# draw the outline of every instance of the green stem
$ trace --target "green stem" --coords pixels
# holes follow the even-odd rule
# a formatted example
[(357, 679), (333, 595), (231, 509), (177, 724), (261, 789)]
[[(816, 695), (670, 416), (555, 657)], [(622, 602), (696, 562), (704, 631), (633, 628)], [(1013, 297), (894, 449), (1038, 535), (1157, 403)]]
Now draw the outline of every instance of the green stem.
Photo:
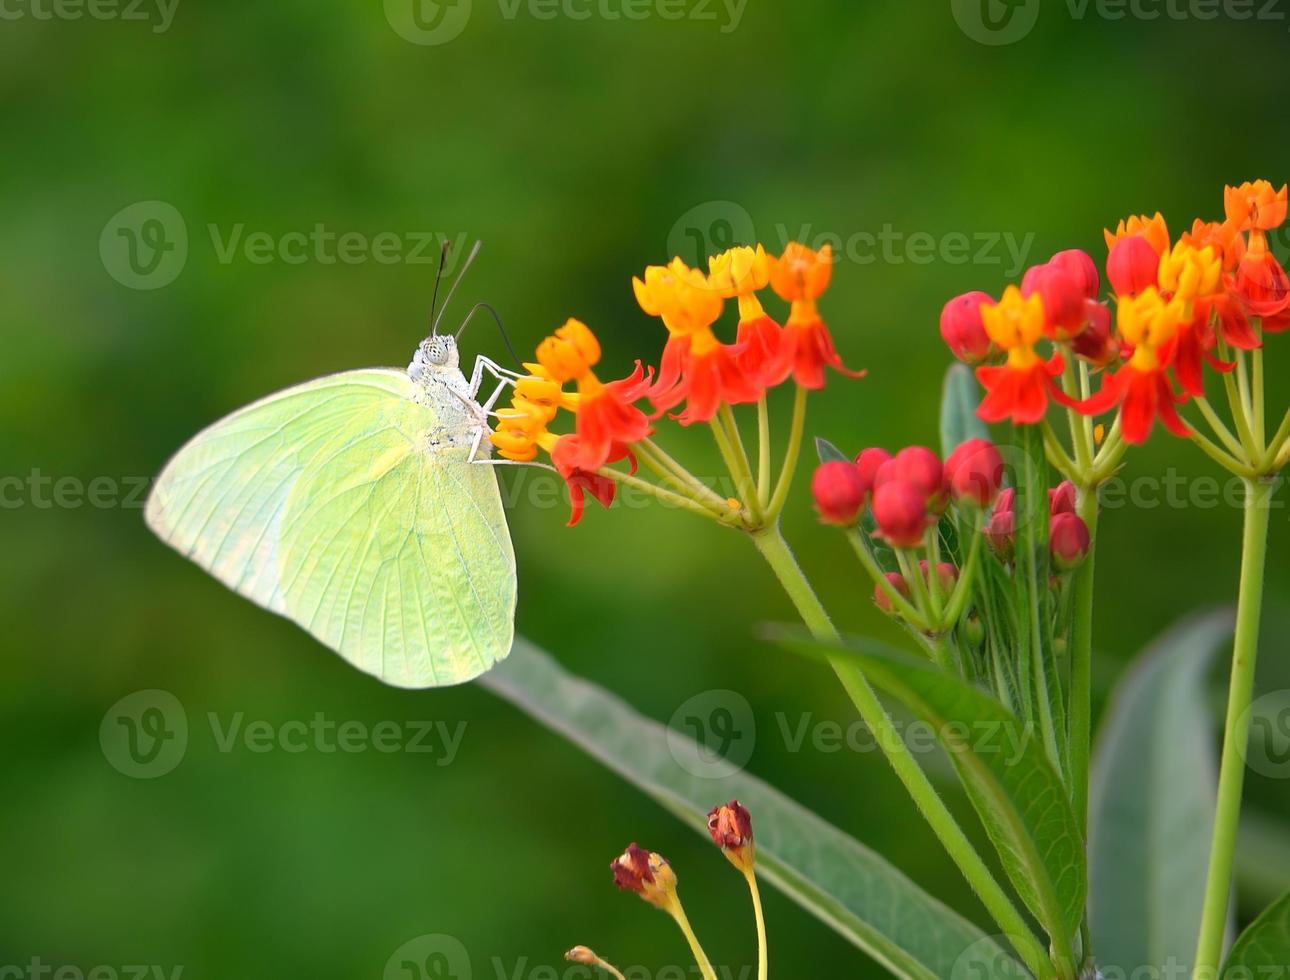
[(718, 417), (712, 420), (711, 425), (720, 453), (732, 479), (741, 503), (749, 512), (757, 525), (763, 523), (763, 515), (744, 448), (731, 410), (728, 405), (722, 404)]
[(766, 510), (767, 523), (774, 523), (781, 512), (787, 499), (800, 453), (804, 430), (808, 390), (799, 385), (796, 389), (789, 440), (780, 474), (770, 503)]
[(1099, 516), (1097, 488), (1080, 488), (1078, 511), (1089, 530), (1090, 544), (1088, 555), (1076, 575), (1074, 586), (1074, 614), (1070, 650), (1070, 687), (1069, 732), (1072, 801), (1082, 836), (1087, 837), (1088, 800), (1091, 745), (1091, 670), (1095, 559)]
[(707, 506), (687, 497), (621, 471), (605, 466), (595, 471), (597, 475), (606, 477), (621, 485), (628, 486), (654, 497), (661, 502), (687, 510), (698, 515), (728, 526), (730, 522)]
[(1252, 393), (1254, 428), (1257, 441), (1263, 445), (1266, 434), (1266, 419), (1264, 385), (1264, 367), (1263, 350), (1261, 346), (1251, 353), (1252, 365)]
[(654, 441), (647, 438), (636, 445), (637, 451), (650, 467), (658, 472), (663, 469), (672, 476), (676, 482), (682, 483), (698, 498), (706, 501), (716, 509), (723, 511), (728, 510), (729, 506), (726, 499), (715, 492)]
[(892, 586), (863, 538), (859, 529), (853, 527), (848, 532), (847, 536), (856, 554), (866, 571), (891, 602), (894, 610), (910, 625), (921, 631), (927, 631), (930, 627), (921, 614), (909, 600)]
[(1210, 980), (1217, 975), (1226, 928), (1233, 864), (1245, 770), (1245, 753), (1250, 727), (1249, 711), (1253, 695), (1271, 498), (1275, 484), (1271, 481), (1247, 480), (1240, 583), (1232, 666), (1218, 792), (1218, 799), (1204, 903), (1193, 977)]
[(695, 479), (688, 480), (679, 475), (661, 460), (657, 458), (642, 442), (635, 447), (635, 452), (642, 463), (662, 481), (683, 496), (693, 498), (717, 515), (724, 517), (730, 510), (729, 503), (710, 491)]
[(771, 460), (771, 442), (768, 403), (764, 394), (758, 403), (758, 498), (764, 511), (769, 505)]
[[(994, 919), (1011, 940), (1028, 968), (1042, 980), (1053, 977), (1056, 971), (1025, 920), (981, 858), (912, 755), (860, 668), (838, 656), (829, 662), (922, 815)], [(752, 540), (774, 572), (813, 636), (830, 641), (839, 635), (776, 524), (752, 536)]]
[(1280, 450), (1283, 449), (1290, 437), (1290, 410), (1288, 410), (1282, 422), (1270, 443), (1268, 452), (1263, 463), (1263, 469), (1274, 472), (1275, 468), (1269, 469), (1276, 459)]
[(1197, 406), (1213, 431), (1231, 453), (1238, 457), (1242, 455), (1244, 450), (1240, 442), (1218, 415), (1206, 398), (1202, 397), (1194, 399)]

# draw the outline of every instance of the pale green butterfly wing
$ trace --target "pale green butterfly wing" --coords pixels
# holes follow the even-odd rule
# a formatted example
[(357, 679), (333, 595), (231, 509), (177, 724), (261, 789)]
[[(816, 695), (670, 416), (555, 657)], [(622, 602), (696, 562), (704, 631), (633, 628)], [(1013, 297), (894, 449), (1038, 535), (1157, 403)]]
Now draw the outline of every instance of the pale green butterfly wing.
[(442, 419), (430, 408), (411, 401), (416, 388), (402, 371), (375, 369), (333, 375), (280, 392), (232, 414), (195, 437), (169, 463), (154, 486), (145, 516), (158, 536), (239, 593), (301, 625), (360, 668), (400, 687), (426, 687), (467, 681), (507, 655), (511, 645), (515, 599), (514, 559), (496, 481), (490, 467), (468, 464), (462, 447), (440, 448), (436, 435), (463, 419)]

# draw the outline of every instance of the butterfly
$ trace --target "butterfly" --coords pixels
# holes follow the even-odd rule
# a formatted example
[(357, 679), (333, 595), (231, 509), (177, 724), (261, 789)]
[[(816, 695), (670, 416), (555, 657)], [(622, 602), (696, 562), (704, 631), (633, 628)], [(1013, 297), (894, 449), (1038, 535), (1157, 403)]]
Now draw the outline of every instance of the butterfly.
[[(506, 657), (511, 649), (517, 592), (515, 559), (494, 467), (488, 464), (489, 412), (513, 373), (480, 356), (469, 379), (461, 371), (457, 335), (438, 334), (432, 303), (432, 329), (405, 370), (379, 368), (345, 371), (285, 389), (234, 412), (195, 436), (169, 461), (154, 484), (144, 512), (148, 526), (163, 541), (236, 592), (295, 623), (357, 667), (390, 685), (406, 688), (438, 687), (469, 681)], [(483, 405), (477, 400), (486, 372), (500, 383)], [(449, 292), (444, 308), (480, 248), (477, 243)]]

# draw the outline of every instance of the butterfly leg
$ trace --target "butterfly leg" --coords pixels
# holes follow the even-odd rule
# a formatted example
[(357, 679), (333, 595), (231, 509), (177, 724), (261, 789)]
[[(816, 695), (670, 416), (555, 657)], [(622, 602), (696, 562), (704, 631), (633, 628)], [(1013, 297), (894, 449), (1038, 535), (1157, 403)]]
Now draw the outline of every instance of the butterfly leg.
[(517, 372), (504, 368), (485, 356), (477, 356), (469, 383), (469, 396), (475, 399), (481, 387), (485, 370), (503, 385), (510, 384), (516, 379), (526, 376)]

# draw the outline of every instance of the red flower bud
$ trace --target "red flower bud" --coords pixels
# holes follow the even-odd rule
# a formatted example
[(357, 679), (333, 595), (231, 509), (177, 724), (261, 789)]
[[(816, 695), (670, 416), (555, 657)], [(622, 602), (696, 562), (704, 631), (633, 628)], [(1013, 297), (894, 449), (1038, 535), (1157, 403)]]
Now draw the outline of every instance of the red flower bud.
[(987, 507), (998, 496), (1004, 473), (1004, 461), (997, 448), (987, 440), (976, 438), (963, 442), (947, 457), (944, 467), (944, 479), (951, 495), (956, 501), (973, 503), (982, 508)]
[[(937, 564), (937, 577), (941, 595), (948, 595), (953, 589), (958, 579), (959, 571), (952, 563), (942, 562)], [(920, 560), (919, 565), (920, 572), (924, 580), (930, 585), (931, 581), (928, 571), (929, 566), (927, 560)]]
[(1106, 304), (1088, 300), (1085, 310), (1087, 325), (1084, 331), (1073, 339), (1072, 346), (1075, 353), (1084, 358), (1094, 366), (1103, 367), (1115, 360), (1119, 353), (1119, 347), (1111, 334), (1111, 312)]
[(1073, 513), (1059, 513), (1050, 521), (1050, 549), (1054, 563), (1058, 569), (1064, 572), (1069, 571), (1078, 566), (1088, 554), (1090, 546), (1090, 536), (1088, 528), (1084, 521)]
[(852, 526), (858, 519), (865, 503), (867, 489), (858, 466), (853, 463), (840, 460), (834, 460), (822, 464), (816, 470), (812, 480), (812, 492), (818, 512), (825, 523), (841, 526)]
[(622, 891), (633, 891), (651, 904), (665, 909), (675, 900), (676, 876), (664, 858), (657, 853), (648, 852), (632, 843), (621, 856), (611, 863), (615, 883)]
[[(895, 591), (908, 600), (910, 594), (910, 588), (908, 583), (900, 573), (888, 572), (885, 577)], [(881, 611), (889, 615), (893, 613), (893, 604), (885, 589), (879, 584), (875, 584), (874, 591), (875, 603)]]
[(1015, 516), (1014, 512), (1015, 492), (1014, 488), (1007, 488), (1000, 493), (984, 532), (988, 542), (999, 557), (1005, 561), (1010, 560), (1013, 554), (1015, 537)]
[(911, 484), (924, 492), (930, 512), (943, 511), (946, 501), (943, 466), (936, 454), (929, 449), (919, 446), (912, 446), (901, 450), (890, 460), (878, 469), (874, 482), (875, 490), (890, 482), (903, 482)]
[(1073, 482), (1065, 480), (1056, 487), (1049, 489), (1050, 515), (1055, 516), (1065, 513), (1076, 513), (1077, 492)]
[(987, 358), (992, 346), (983, 324), (980, 311), (983, 304), (993, 304), (993, 298), (984, 292), (971, 292), (950, 300), (943, 309), (940, 321), (941, 336), (956, 358), (967, 363), (976, 363)]
[(1023, 278), (1021, 289), (1024, 298), (1038, 292), (1043, 302), (1046, 322), (1045, 333), (1056, 338), (1065, 339), (1075, 336), (1085, 328), (1085, 284), (1082, 276), (1062, 266), (1051, 263), (1030, 268)]
[(735, 867), (746, 872), (753, 868), (754, 856), (752, 823), (749, 811), (735, 799), (726, 804), (715, 808), (708, 814), (708, 828), (713, 840)]
[(879, 532), (884, 539), (897, 548), (912, 548), (921, 543), (928, 521), (929, 495), (922, 487), (906, 480), (890, 480), (880, 484), (874, 493), (873, 512)]
[(878, 470), (887, 462), (893, 458), (885, 449), (875, 447), (863, 450), (855, 459), (856, 465), (860, 472), (865, 489), (866, 503), (871, 502), (872, 494), (875, 486)]
[(1143, 235), (1129, 235), (1119, 239), (1110, 250), (1107, 262), (1107, 274), (1114, 290), (1118, 296), (1134, 296), (1149, 287), (1157, 285), (1160, 261), (1160, 255)]
[(1100, 276), (1095, 262), (1089, 254), (1079, 249), (1068, 249), (1055, 254), (1048, 263), (1064, 269), (1075, 277), (1082, 284), (1085, 298), (1095, 301), (1100, 291)]

